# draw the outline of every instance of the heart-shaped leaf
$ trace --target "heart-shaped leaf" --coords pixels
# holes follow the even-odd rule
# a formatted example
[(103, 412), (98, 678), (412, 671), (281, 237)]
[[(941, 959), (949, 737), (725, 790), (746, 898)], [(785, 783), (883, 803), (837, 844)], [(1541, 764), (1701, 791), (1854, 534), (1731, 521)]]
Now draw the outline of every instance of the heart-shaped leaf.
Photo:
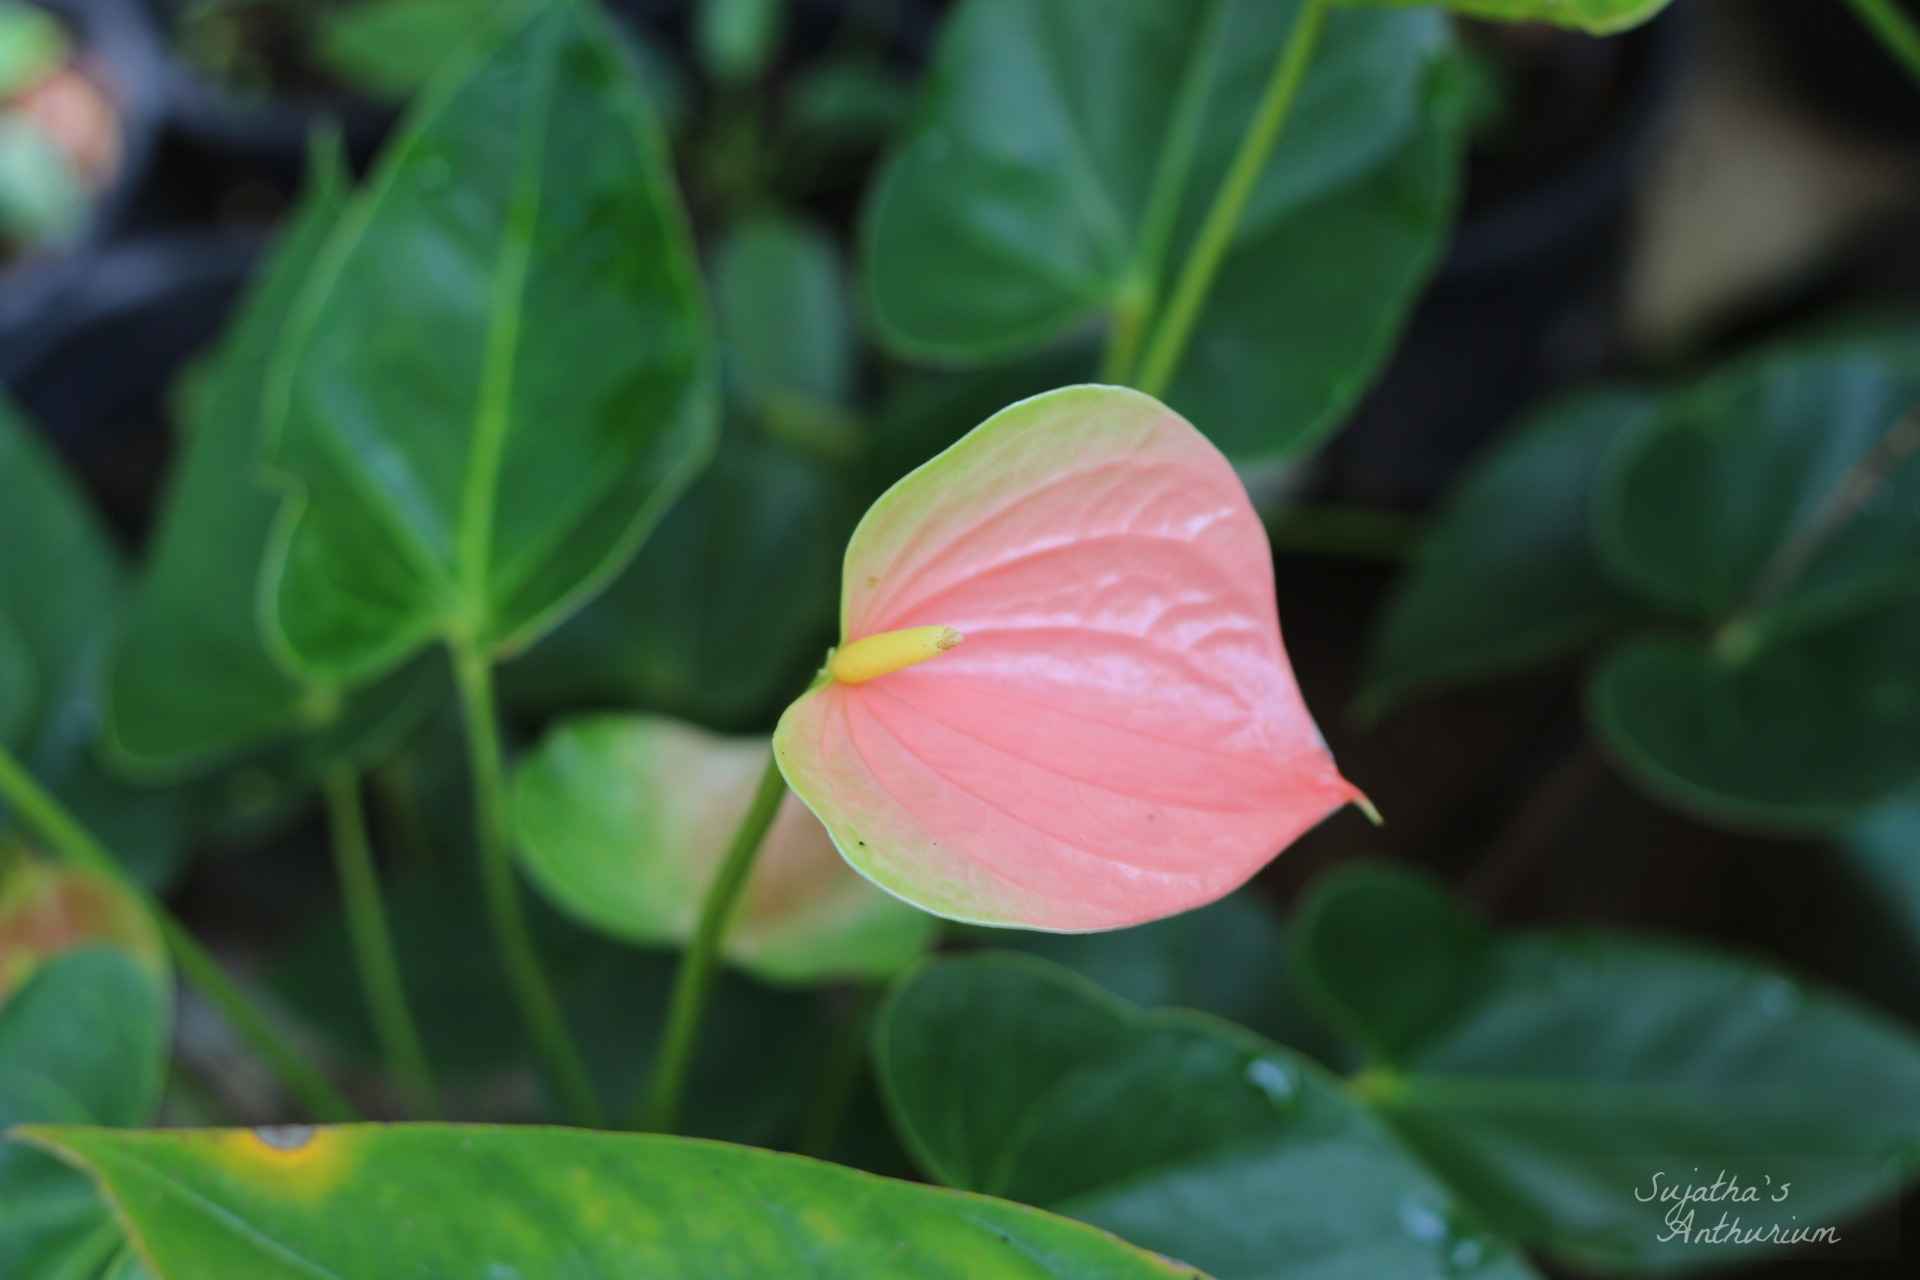
[(1920, 332), (1907, 331), (1876, 338), (1821, 341), (1753, 356), (1669, 397), (1660, 415), (1631, 434), (1601, 482), (1595, 509), (1597, 544), (1610, 569), (1656, 601), (1707, 618), (1805, 612), (1827, 616), (1911, 587), (1920, 576)]
[[(970, 922), (1069, 931), (1119, 927), (1176, 913), (1224, 897), (1307, 829), (1360, 794), (1340, 776), (1302, 701), (1281, 643), (1267, 536), (1233, 468), (1193, 427), (1151, 397), (1118, 387), (1072, 387), (1008, 407), (881, 496), (855, 531), (844, 565), (840, 649), (823, 680), (786, 711), (774, 736), (782, 773), (862, 875), (930, 912)], [(911, 666), (867, 679), (841, 666), (895, 645), (926, 642)]]
[(1752, 653), (1729, 653), (1724, 645), (1651, 637), (1634, 642), (1609, 658), (1595, 675), (1589, 693), (1590, 718), (1611, 752), (1651, 791), (1680, 807), (1725, 822), (1775, 829), (1843, 829), (1869, 808), (1891, 799), (1920, 776), (1920, 593), (1824, 625), (1770, 636)]
[[(1649, 20), (1661, 12), (1673, 0), (1438, 0), (1443, 7), (1473, 18), (1524, 23), (1549, 23), (1576, 28), (1600, 35), (1617, 33)], [(1341, 0), (1345, 3), (1360, 6), (1429, 6), (1437, 0)]]
[(1911, 660), (1920, 613), (1920, 343), (1912, 328), (1853, 327), (1745, 359), (1698, 382), (1653, 397), (1608, 393), (1580, 400), (1499, 449), (1454, 500), (1376, 641), (1370, 703), (1376, 708), (1418, 685), (1459, 680), (1549, 655), (1610, 631), (1648, 627), (1604, 659), (1587, 690), (1594, 728), (1626, 770), (1655, 795), (1714, 821), (1767, 829), (1840, 831), (1920, 777), (1920, 695)]
[[(863, 214), (863, 280), (880, 337), (905, 354), (959, 364), (1007, 358), (1092, 326), (1138, 323), (1150, 295), (1162, 296), (1249, 124), (1278, 55), (1302, 10), (1301, 0), (1214, 0), (1199, 6), (1169, 6), (1153, 0), (968, 0), (947, 19), (919, 126), (890, 159)], [(1243, 464), (1302, 447), (1331, 425), (1365, 388), (1439, 249), (1451, 212), (1462, 118), (1445, 67), (1451, 45), (1438, 15), (1355, 11), (1335, 14), (1190, 345), (1190, 357), (1169, 398)]]
[(143, 905), (118, 882), (96, 873), (17, 856), (8, 864), (6, 851), (0, 851), (0, 1003), (54, 956), (84, 946), (112, 945), (132, 956), (158, 985), (167, 983), (168, 968), (164, 943)]
[(1198, 1265), (1224, 1280), (1317, 1280), (1371, 1275), (1413, 1280), (1465, 1275), (1513, 1280), (1534, 1274), (1509, 1251), (1473, 1232), (1450, 1195), (1337, 1080), (1300, 1055), (1223, 1022), (1185, 1013), (1142, 1014), (1053, 965), (1022, 956), (989, 955), (931, 963), (895, 990), (875, 1030), (875, 1060), (899, 1129), (925, 1171), (949, 1185), (1040, 1203)]
[[(1374, 1062), (1358, 1089), (1449, 1184), (1489, 1222), (1512, 1237), (1591, 1268), (1669, 1270), (1729, 1261), (1744, 1251), (1779, 1252), (1765, 1237), (1701, 1248), (1691, 1232), (1711, 1233), (1724, 1212), (1752, 1230), (1834, 1227), (1910, 1179), (1920, 1153), (1920, 1039), (1885, 1016), (1752, 963), (1686, 947), (1592, 933), (1496, 935), (1423, 879), (1383, 868), (1355, 868), (1320, 883), (1294, 927), (1298, 973), (1326, 1016), (1366, 1046)], [(1660, 1193), (1711, 1184), (1721, 1171), (1755, 1192), (1751, 1201), (1678, 1204)]]
[[(111, 649), (122, 603), (122, 567), (104, 529), (59, 462), (9, 406), (0, 401), (0, 548), (8, 549), (0, 579), (0, 637), (0, 669), (1, 684), (11, 684), (17, 703), (30, 691), (31, 708), (7, 713), (16, 722), (11, 738), (0, 736), (0, 745), (14, 747), (27, 768), (120, 857), (133, 875), (150, 882), (164, 879), (177, 866), (185, 841), (185, 814), (179, 795), (125, 784), (100, 767), (103, 664)], [(11, 821), (0, 806), (0, 835), (10, 829)], [(8, 697), (0, 689), (0, 711)]]
[(270, 388), (271, 461), (292, 487), (265, 587), (274, 631), (293, 665), (314, 678), (344, 682), (378, 675), (437, 638), (494, 650), (528, 644), (601, 586), (626, 559), (710, 452), (713, 428), (712, 362), (697, 275), (658, 139), (627, 58), (591, 4), (562, 0), (476, 10), (481, 39), (421, 96), (411, 121), (324, 250), (291, 320)]
[(1598, 545), (1610, 568), (1649, 596), (1714, 624), (1695, 638), (1648, 637), (1614, 655), (1597, 674), (1589, 693), (1594, 723), (1616, 756), (1650, 789), (1675, 803), (1718, 820), (1785, 828), (1837, 828), (1920, 776), (1920, 691), (1911, 661), (1920, 625), (1920, 339), (1910, 332), (1830, 340), (1761, 354), (1672, 397), (1658, 418), (1626, 436), (1600, 488), (1595, 509)]
[(1085, 934), (981, 932), (984, 941), (1049, 960), (1077, 973), (1121, 999), (1151, 1008), (1172, 1007), (1214, 1014), (1332, 1065), (1342, 1061), (1346, 1052), (1304, 1007), (1292, 977), (1285, 932), (1271, 910), (1250, 890), (1180, 916), (1125, 930)]
[(415, 722), (426, 700), (422, 680), (413, 673), (354, 700), (332, 685), (291, 675), (269, 653), (259, 625), (259, 580), (279, 502), (258, 473), (266, 370), (309, 268), (348, 203), (348, 180), (337, 143), (316, 146), (307, 193), (210, 364), (197, 374), (184, 425), (185, 448), (172, 479), (147, 564), (132, 597), (111, 673), (106, 711), (107, 729), (116, 758), (140, 774), (190, 771), (253, 748), (305, 734), (311, 738), (299, 748), (309, 774), (318, 764), (383, 743)]
[[(512, 794), (522, 865), (556, 904), (591, 926), (637, 943), (680, 945), (692, 939), (703, 901), (750, 801), (768, 752), (764, 738), (725, 739), (661, 718), (602, 716), (563, 723), (519, 769)], [(757, 976), (788, 983), (890, 975), (917, 957), (932, 937), (934, 919), (880, 892), (845, 866), (821, 824), (790, 795), (768, 834), (725, 946), (729, 958)]]
[(852, 1280), (909, 1275), (925, 1280), (1205, 1280), (1192, 1270), (1144, 1253), (1104, 1233), (1026, 1207), (890, 1180), (798, 1157), (687, 1139), (534, 1128), (398, 1126), (129, 1134), (93, 1129), (35, 1129), (25, 1136), (88, 1169), (104, 1184), (160, 1280), (264, 1280), (268, 1276), (487, 1275), (699, 1276), (704, 1280), (757, 1280), (776, 1275), (827, 1274)]
[[(44, 1122), (121, 1125), (146, 1123), (159, 1101), (168, 1047), (169, 989), (133, 957), (115, 950), (88, 947), (63, 953), (41, 965), (24, 986), (0, 1003), (0, 1136), (14, 1125)], [(12, 1280), (93, 1280), (121, 1247), (122, 1237), (109, 1209), (87, 1178), (43, 1152), (0, 1138), (0, 1273)]]
[(1450, 498), (1426, 536), (1373, 639), (1363, 710), (1376, 715), (1414, 691), (1481, 678), (1552, 659), (1652, 616), (1652, 608), (1609, 576), (1593, 549), (1588, 516), (1597, 474), (1620, 438), (1652, 420), (1657, 404), (1650, 395), (1617, 391), (1588, 394), (1547, 410), (1475, 468)]
[(815, 669), (820, 648), (831, 639), (840, 550), (859, 513), (846, 467), (836, 465), (838, 451), (856, 446), (839, 407), (850, 392), (852, 340), (842, 273), (831, 245), (801, 224), (771, 217), (748, 224), (724, 241), (715, 261), (716, 295), (732, 395), (719, 455), (649, 537), (647, 554), (636, 558), (603, 594), (501, 674), (508, 699), (537, 708), (636, 705), (728, 730), (762, 729)]

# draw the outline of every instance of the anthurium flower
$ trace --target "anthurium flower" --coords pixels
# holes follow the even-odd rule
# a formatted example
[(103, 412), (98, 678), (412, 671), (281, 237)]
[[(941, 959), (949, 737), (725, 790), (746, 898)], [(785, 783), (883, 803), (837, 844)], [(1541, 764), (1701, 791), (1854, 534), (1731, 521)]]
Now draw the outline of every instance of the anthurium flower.
[[(637, 943), (683, 945), (693, 936), (702, 905), (727, 853), (728, 837), (747, 810), (766, 759), (766, 739), (722, 737), (660, 716), (598, 715), (571, 720), (554, 729), (515, 775), (513, 807), (522, 864), (555, 904), (590, 926)], [(817, 820), (788, 795), (773, 820), (723, 948), (731, 962), (769, 981), (802, 983), (832, 979), (889, 977), (921, 955), (938, 922), (888, 896), (848, 870)]]
[(855, 530), (845, 558), (840, 644), (813, 687), (785, 712), (774, 737), (776, 759), (790, 787), (818, 816), (846, 861), (878, 885), (930, 912), (970, 922), (1058, 931), (1113, 929), (1171, 915), (1223, 897), (1339, 806), (1366, 801), (1340, 774), (1299, 693), (1280, 636), (1269, 542), (1232, 466), (1194, 427), (1152, 397), (1119, 387), (1078, 386), (1043, 394), (1006, 408), (884, 493)]

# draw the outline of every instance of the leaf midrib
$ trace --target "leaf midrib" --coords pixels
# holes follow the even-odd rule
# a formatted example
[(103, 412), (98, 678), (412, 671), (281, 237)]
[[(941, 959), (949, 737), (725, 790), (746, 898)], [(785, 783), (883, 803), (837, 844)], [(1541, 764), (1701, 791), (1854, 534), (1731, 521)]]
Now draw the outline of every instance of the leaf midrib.
[(549, 26), (535, 62), (538, 78), (521, 121), (513, 201), (502, 235), (501, 252), (489, 298), (490, 318), (480, 400), (476, 408), (456, 536), (456, 574), (465, 615), (450, 624), (483, 636), (490, 624), (488, 578), (491, 566), (494, 519), (506, 441), (512, 425), (512, 404), (526, 289), (543, 198), (547, 135), (558, 71), (555, 28)]

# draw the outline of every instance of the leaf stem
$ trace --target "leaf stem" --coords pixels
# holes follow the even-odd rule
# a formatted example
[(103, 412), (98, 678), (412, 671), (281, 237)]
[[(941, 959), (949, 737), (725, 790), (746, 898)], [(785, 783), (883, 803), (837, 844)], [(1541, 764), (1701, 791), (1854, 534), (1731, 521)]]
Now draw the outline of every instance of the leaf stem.
[(1194, 58), (1182, 76), (1166, 138), (1159, 157), (1138, 244), (1128, 278), (1118, 297), (1102, 371), (1102, 381), (1124, 385), (1131, 375), (1159, 298), (1164, 260), (1174, 232), (1195, 157), (1217, 64), (1216, 47), (1225, 26), (1226, 0), (1214, 1), (1195, 40)]
[(440, 1114), (437, 1090), (418, 1028), (410, 1011), (397, 960), (368, 835), (358, 776), (351, 768), (335, 768), (323, 780), (332, 847), (361, 985), (390, 1071), (415, 1104), (431, 1117)]
[(358, 1119), (355, 1109), (319, 1072), (287, 1045), (268, 1019), (230, 979), (178, 921), (143, 888), (131, 880), (99, 841), (32, 777), (11, 753), (0, 747), (0, 794), (16, 817), (37, 834), (51, 850), (72, 865), (112, 878), (148, 910), (184, 978), (221, 1012), (230, 1025), (264, 1059), (286, 1090), (302, 1104), (314, 1120), (332, 1123)]
[(1873, 33), (1887, 51), (1900, 62), (1911, 77), (1920, 85), (1920, 24), (1903, 12), (1893, 0), (1848, 0), (1858, 17)]
[(537, 1046), (555, 1088), (573, 1121), (592, 1128), (601, 1122), (601, 1109), (590, 1079), (541, 964), (522, 905), (510, 855), (504, 771), (489, 658), (474, 645), (454, 640), (449, 646), (466, 725), (481, 876), (495, 942), (528, 1031)]
[(756, 791), (733, 836), (726, 856), (704, 898), (695, 935), (682, 959), (676, 978), (659, 1055), (642, 1111), (643, 1128), (669, 1133), (676, 1127), (686, 1079), (718, 964), (720, 946), (787, 787), (771, 752)]
[(1306, 0), (1272, 71), (1267, 88), (1187, 256), (1136, 380), (1139, 390), (1162, 396), (1176, 373), (1209, 290), (1230, 248), (1242, 217), (1291, 111), (1325, 25), (1330, 0)]

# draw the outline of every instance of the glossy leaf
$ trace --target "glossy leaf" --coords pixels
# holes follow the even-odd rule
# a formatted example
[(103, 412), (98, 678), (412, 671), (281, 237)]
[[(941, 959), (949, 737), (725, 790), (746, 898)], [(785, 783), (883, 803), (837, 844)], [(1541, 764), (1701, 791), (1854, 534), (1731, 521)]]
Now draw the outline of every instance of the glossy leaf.
[(818, 457), (788, 445), (743, 421), (728, 424), (717, 459), (650, 535), (645, 549), (604, 592), (527, 654), (502, 668), (502, 690), (517, 704), (538, 709), (636, 705), (726, 730), (762, 729), (817, 667), (822, 648), (832, 640), (840, 551), (858, 516), (844, 473)]
[[(522, 864), (554, 903), (592, 927), (638, 943), (685, 945), (694, 933), (703, 901), (766, 764), (768, 747), (764, 738), (726, 739), (661, 718), (601, 716), (565, 722), (551, 734), (516, 774), (512, 799)], [(880, 892), (844, 865), (819, 821), (789, 795), (767, 836), (724, 948), (731, 961), (768, 980), (805, 983), (836, 978), (888, 976), (918, 957), (932, 937), (934, 919)]]
[(1122, 388), (1072, 387), (1008, 407), (888, 491), (869, 510), (847, 548), (841, 610), (842, 644), (919, 628), (956, 630), (965, 642), (930, 660), (858, 685), (825, 678), (786, 711), (774, 736), (783, 775), (859, 872), (919, 907), (962, 921), (1070, 931), (1119, 927), (1173, 914), (1223, 897), (1319, 820), (1359, 795), (1339, 774), (1300, 697), (1280, 639), (1267, 537), (1233, 468), (1192, 427), (1152, 398)]
[(144, 907), (121, 884), (97, 873), (49, 863), (34, 858), (0, 852), (0, 1004), (51, 958), (80, 947), (115, 946), (133, 958), (158, 985), (167, 982), (168, 968), (164, 943)]
[[(1422, 878), (1382, 868), (1357, 868), (1322, 881), (1294, 928), (1299, 973), (1327, 1016), (1368, 1046), (1373, 1062), (1360, 1087), (1391, 1124), (1489, 1224), (1587, 1268), (1667, 1270), (1733, 1260), (1744, 1246), (1726, 1242), (1709, 1251), (1671, 1233), (1674, 1203), (1658, 1198), (1659, 1186), (1708, 1185), (1721, 1170), (1761, 1190), (1761, 1202), (1695, 1204), (1691, 1229), (1712, 1230), (1723, 1209), (1752, 1228), (1844, 1226), (1848, 1218), (1900, 1188), (1920, 1151), (1920, 1038), (1885, 1016), (1751, 962), (1671, 944), (1598, 933), (1495, 934)], [(1743, 1249), (1779, 1252), (1765, 1241)]]
[(283, 655), (309, 676), (344, 682), (381, 674), (432, 640), (453, 636), (495, 650), (528, 644), (605, 584), (705, 459), (713, 432), (709, 344), (693, 261), (658, 140), (628, 61), (591, 5), (568, 0), (478, 12), (479, 44), (423, 93), (406, 129), (323, 252), (289, 326), (270, 390), (271, 461), (291, 486), (265, 591)]
[[(1473, 18), (1501, 21), (1530, 23), (1541, 22), (1571, 27), (1602, 35), (1617, 33), (1649, 20), (1664, 10), (1671, 0), (1438, 0), (1443, 7)], [(1434, 4), (1436, 0), (1344, 0), (1345, 3), (1369, 6), (1387, 5), (1424, 6)]]
[[(279, 1276), (421, 1274), (701, 1276), (703, 1280), (747, 1280), (817, 1271), (840, 1277), (1114, 1280), (1199, 1276), (1099, 1232), (1028, 1208), (881, 1178), (797, 1157), (677, 1138), (532, 1128), (401, 1126), (129, 1134), (83, 1129), (38, 1129), (28, 1136), (94, 1172), (123, 1212), (159, 1280), (264, 1280)], [(440, 1206), (430, 1223), (418, 1215), (421, 1203)]]
[[(1220, 0), (1196, 10), (1144, 0), (973, 0), (956, 8), (944, 30), (919, 127), (892, 156), (864, 211), (863, 274), (879, 336), (902, 353), (958, 364), (1005, 358), (1114, 319), (1158, 281), (1161, 297), (1244, 133), (1301, 5), (1289, 0)], [(1437, 15), (1356, 11), (1336, 13), (1191, 343), (1190, 359), (1170, 398), (1243, 464), (1300, 447), (1338, 418), (1364, 388), (1439, 249), (1451, 211), (1461, 121), (1447, 77), (1448, 34)]]
[(1293, 979), (1284, 929), (1271, 910), (1250, 889), (1198, 910), (1131, 929), (1089, 934), (984, 933), (982, 940), (1049, 960), (1082, 976), (1121, 999), (1151, 1008), (1170, 1007), (1214, 1014), (1331, 1065), (1343, 1062), (1346, 1052), (1303, 1006)]
[[(128, 955), (109, 949), (85, 948), (64, 953), (41, 966), (27, 984), (0, 1005), (0, 1135), (16, 1124), (47, 1123), (129, 1125), (147, 1122), (157, 1104), (164, 1077), (168, 1038), (168, 989)], [(87, 1178), (41, 1151), (0, 1138), (0, 1274), (11, 1280), (92, 1280), (120, 1247), (122, 1236), (107, 1207)]]
[[(31, 548), (31, 554), (6, 554), (0, 587), (0, 649), (11, 649), (15, 699), (26, 686), (20, 672), (31, 671), (31, 708), (7, 713), (17, 723), (9, 745), (32, 773), (101, 837), (135, 875), (152, 882), (164, 878), (177, 866), (184, 842), (185, 816), (178, 795), (123, 784), (99, 765), (103, 670), (122, 605), (122, 570), (117, 553), (87, 502), (50, 451), (8, 407), (0, 403), (0, 548)], [(0, 806), (0, 835), (11, 826)]]
[(1920, 332), (1797, 346), (1747, 359), (1670, 398), (1661, 416), (1631, 436), (1601, 485), (1596, 508), (1597, 543), (1610, 569), (1653, 599), (1705, 617), (1815, 613), (1827, 616), (1912, 586), (1920, 577)]
[(313, 739), (297, 750), (314, 764), (373, 747), (413, 724), (427, 693), (417, 673), (354, 699), (328, 683), (288, 674), (268, 651), (260, 623), (258, 590), (278, 501), (260, 476), (258, 461), (267, 368), (309, 267), (348, 203), (348, 179), (337, 146), (317, 147), (307, 194), (186, 405), (185, 449), (173, 475), (148, 562), (134, 591), (111, 671), (105, 718), (117, 760), (141, 774), (191, 772), (243, 752), (304, 735)]
[(1374, 635), (1362, 708), (1376, 715), (1415, 691), (1486, 677), (1556, 658), (1655, 615), (1655, 609), (1608, 574), (1593, 548), (1589, 516), (1597, 475), (1620, 439), (1650, 422), (1657, 407), (1652, 396), (1620, 391), (1589, 394), (1548, 410), (1478, 465), (1453, 494), (1422, 543)]
[(1222, 1280), (1331, 1280), (1373, 1275), (1408, 1280), (1460, 1276), (1516, 1279), (1534, 1274), (1508, 1250), (1473, 1232), (1449, 1194), (1337, 1080), (1300, 1055), (1223, 1022), (1184, 1013), (1145, 1013), (1113, 999), (1053, 965), (1022, 957), (988, 955), (933, 963), (895, 990), (875, 1030), (875, 1060), (901, 1133), (926, 1171), (946, 1184), (1046, 1205), (1206, 1269)]

